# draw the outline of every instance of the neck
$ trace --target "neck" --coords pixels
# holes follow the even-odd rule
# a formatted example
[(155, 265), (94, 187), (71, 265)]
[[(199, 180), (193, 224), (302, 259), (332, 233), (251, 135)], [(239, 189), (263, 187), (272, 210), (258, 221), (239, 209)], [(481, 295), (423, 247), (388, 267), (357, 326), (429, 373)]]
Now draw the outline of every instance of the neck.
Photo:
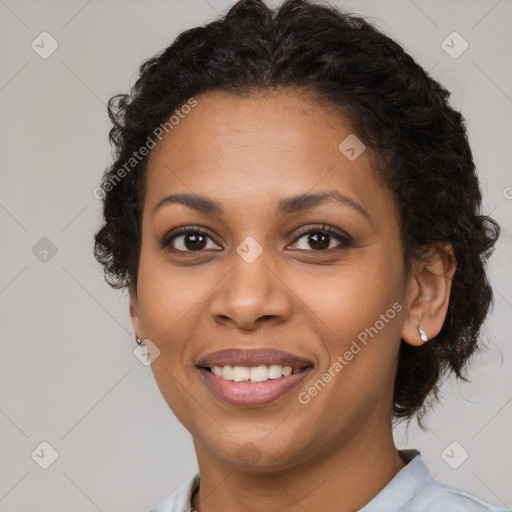
[(279, 512), (283, 510), (294, 512), (336, 510), (340, 512), (354, 512), (360, 509), (382, 490), (405, 465), (394, 445), (391, 426), (385, 429), (374, 429), (370, 432), (358, 432), (350, 442), (336, 442), (329, 446), (323, 445), (320, 451), (292, 467), (275, 471), (271, 469), (242, 468), (228, 464), (199, 447), (199, 443), (195, 442), (200, 472), (200, 488), (193, 498), (192, 507), (198, 512), (211, 512), (223, 510), (250, 512), (254, 511)]

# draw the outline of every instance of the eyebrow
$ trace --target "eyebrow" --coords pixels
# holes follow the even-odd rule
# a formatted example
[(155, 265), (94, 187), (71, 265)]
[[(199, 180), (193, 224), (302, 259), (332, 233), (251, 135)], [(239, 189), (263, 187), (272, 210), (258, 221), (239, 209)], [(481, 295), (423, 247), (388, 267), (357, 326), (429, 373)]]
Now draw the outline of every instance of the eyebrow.
[[(285, 198), (279, 201), (276, 214), (281, 215), (288, 215), (299, 212), (308, 210), (316, 207), (323, 203), (334, 200), (346, 206), (351, 207), (370, 220), (369, 214), (361, 205), (350, 198), (334, 190), (311, 194), (303, 194)], [(159, 209), (168, 204), (177, 203), (206, 214), (222, 215), (224, 211), (223, 207), (217, 202), (206, 197), (195, 194), (181, 193), (167, 196), (158, 202), (152, 210), (151, 215), (154, 216)]]

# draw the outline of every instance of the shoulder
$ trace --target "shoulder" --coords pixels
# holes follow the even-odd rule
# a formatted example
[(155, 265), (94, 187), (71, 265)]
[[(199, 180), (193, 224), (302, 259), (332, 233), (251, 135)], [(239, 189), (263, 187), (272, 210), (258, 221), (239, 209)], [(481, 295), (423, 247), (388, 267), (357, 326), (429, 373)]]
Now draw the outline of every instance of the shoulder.
[(402, 452), (405, 458), (409, 460), (408, 465), (397, 475), (400, 485), (395, 488), (403, 493), (404, 488), (410, 490), (409, 496), (405, 492), (405, 498), (408, 502), (403, 508), (402, 512), (437, 512), (441, 511), (458, 512), (511, 512), (510, 510), (490, 503), (464, 490), (446, 484), (434, 479), (417, 450), (409, 450)]
[(510, 510), (490, 503), (473, 495), (468, 492), (445, 484), (432, 479), (422, 492), (418, 496), (418, 500), (412, 500), (410, 509), (408, 508), (411, 512), (426, 512), (444, 510), (448, 510), (451, 512), (510, 512)]
[(192, 510), (191, 501), (192, 496), (199, 486), (199, 474), (197, 473), (178, 489), (173, 493), (162, 503), (148, 512), (189, 512)]
[(358, 512), (493, 512), (512, 512), (507, 509), (487, 502), (466, 491), (445, 484), (434, 479), (421, 457), (419, 450), (401, 450), (400, 454), (406, 465), (367, 505)]

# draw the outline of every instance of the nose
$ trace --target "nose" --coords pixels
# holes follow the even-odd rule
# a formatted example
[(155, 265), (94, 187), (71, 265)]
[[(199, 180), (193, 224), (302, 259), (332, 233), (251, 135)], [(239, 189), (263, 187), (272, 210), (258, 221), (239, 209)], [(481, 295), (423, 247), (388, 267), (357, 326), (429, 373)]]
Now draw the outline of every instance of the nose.
[(231, 324), (242, 330), (253, 330), (264, 324), (278, 324), (284, 322), (290, 318), (293, 312), (292, 292), (285, 282), (276, 265), (272, 265), (271, 258), (265, 258), (264, 251), (256, 260), (249, 263), (235, 253), (231, 270), (227, 274), (218, 288), (210, 304), (210, 312), (216, 323)]

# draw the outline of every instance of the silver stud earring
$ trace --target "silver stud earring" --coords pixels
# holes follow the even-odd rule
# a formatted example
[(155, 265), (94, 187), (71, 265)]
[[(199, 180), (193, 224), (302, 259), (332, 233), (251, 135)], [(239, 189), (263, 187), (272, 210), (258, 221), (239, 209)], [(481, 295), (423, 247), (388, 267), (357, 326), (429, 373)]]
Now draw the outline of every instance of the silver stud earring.
[(137, 344), (141, 345), (141, 339), (137, 336), (135, 336), (135, 341), (136, 339)]
[(428, 341), (428, 339), (427, 335), (424, 330), (422, 326), (420, 324), (417, 329), (419, 333), (421, 339), (424, 343)]

